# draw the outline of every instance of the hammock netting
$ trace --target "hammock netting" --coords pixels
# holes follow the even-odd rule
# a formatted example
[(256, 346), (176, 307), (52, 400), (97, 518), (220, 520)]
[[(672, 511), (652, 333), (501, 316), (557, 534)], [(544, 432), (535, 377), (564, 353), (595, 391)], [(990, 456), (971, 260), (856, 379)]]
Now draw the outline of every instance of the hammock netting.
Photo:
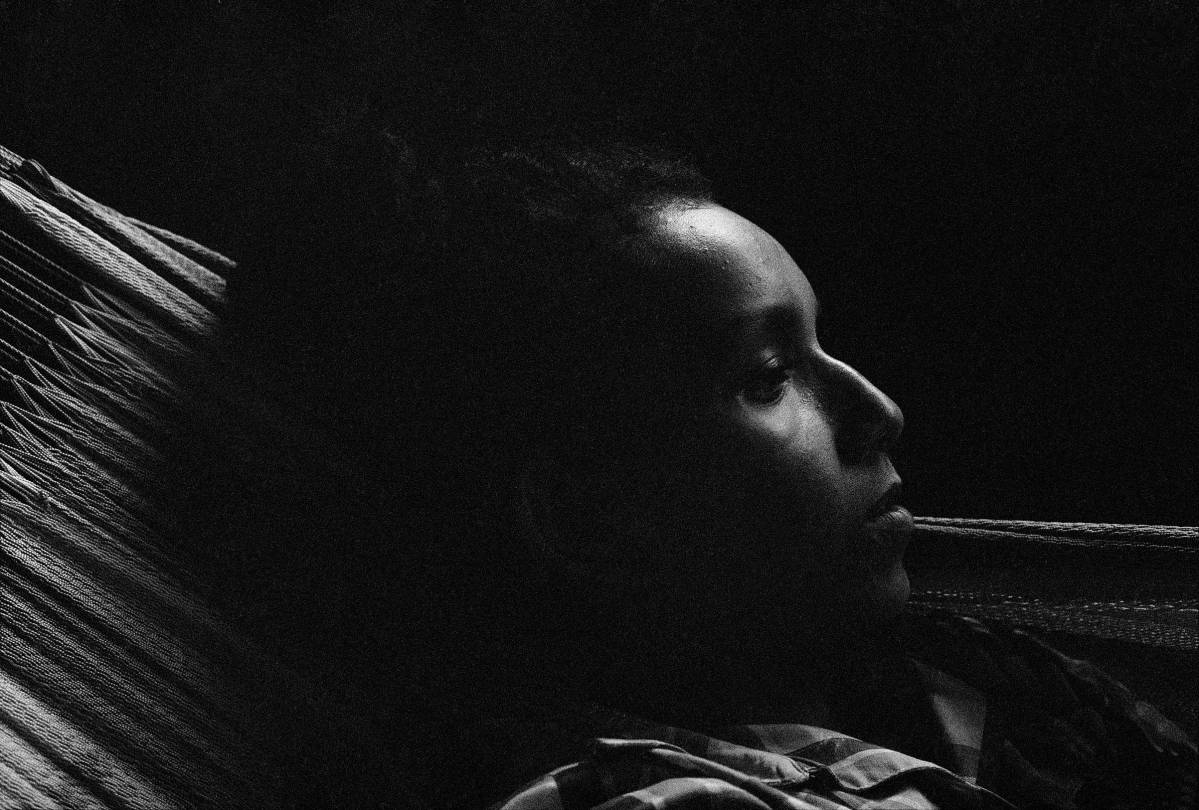
[[(269, 448), (233, 427), (237, 410), (253, 410), (242, 394), (201, 384), (194, 370), (220, 350), (217, 334), (230, 260), (188, 240), (122, 215), (59, 182), (38, 165), (0, 148), (0, 631), (0, 807), (34, 808), (155, 808), (273, 806), (287, 793), (282, 770), (247, 717), (268, 711), (297, 713), (296, 725), (323, 725), (330, 748), (360, 746), (378, 759), (381, 748), (306, 683), (220, 618), (189, 566), (188, 531), (171, 511), (167, 450), (181, 418), (207, 414), (213, 442), (242, 443), (238, 452), (269, 465)], [(911, 553), (915, 611), (946, 610), (1033, 626), (1067, 649), (1097, 660), (1195, 733), (1195, 676), (1199, 666), (1199, 530), (1193, 528), (920, 518)], [(420, 802), (394, 795), (397, 805)]]

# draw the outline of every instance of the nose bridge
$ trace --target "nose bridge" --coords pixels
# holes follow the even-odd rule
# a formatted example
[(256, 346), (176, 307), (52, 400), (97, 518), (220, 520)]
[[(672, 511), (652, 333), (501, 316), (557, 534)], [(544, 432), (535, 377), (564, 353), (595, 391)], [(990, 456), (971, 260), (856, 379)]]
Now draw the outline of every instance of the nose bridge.
[(841, 361), (830, 358), (836, 378), (838, 411), (835, 415), (838, 423), (838, 445), (843, 455), (852, 461), (860, 461), (878, 453), (886, 452), (903, 430), (904, 418), (900, 407), (856, 369)]

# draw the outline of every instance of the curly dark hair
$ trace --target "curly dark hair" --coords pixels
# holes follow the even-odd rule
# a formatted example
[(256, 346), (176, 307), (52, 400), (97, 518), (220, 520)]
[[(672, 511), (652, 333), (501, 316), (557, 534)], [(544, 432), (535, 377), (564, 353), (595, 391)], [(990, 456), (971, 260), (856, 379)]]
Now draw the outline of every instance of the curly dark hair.
[(541, 143), (476, 146), (456, 156), (418, 157), (397, 138), (387, 137), (353, 148), (354, 169), (332, 166), (313, 184), (322, 186), (324, 221), (305, 225), (316, 237), (279, 236), (266, 256), (234, 286), (232, 296), (242, 344), (291, 405), (306, 408), (342, 441), (379, 450), (392, 444), (384, 434), (392, 431), (411, 457), (411, 431), (458, 432), (487, 424), (501, 428), (491, 433), (509, 438), (547, 435), (547, 426), (560, 425), (566, 399), (577, 413), (580, 387), (596, 408), (611, 409), (602, 381), (614, 379), (634, 347), (625, 331), (632, 320), (623, 288), (651, 258), (637, 240), (649, 213), (664, 204), (711, 201), (710, 183), (685, 160), (630, 144)]
[(621, 383), (635, 365), (644, 313), (637, 307), (649, 266), (658, 262), (641, 239), (652, 212), (667, 204), (697, 204), (712, 200), (708, 182), (685, 162), (626, 145), (603, 147), (542, 145), (477, 154), (464, 165), (463, 184), (444, 188), (450, 209), (439, 243), (432, 244), (426, 267), (448, 262), (449, 278), (435, 274), (444, 283), (432, 293), (449, 319), (441, 318), (433, 329), (450, 328), (471, 368), (462, 402), (472, 404), (469, 421), (500, 419), (501, 436), (547, 441), (566, 430), (576, 442), (580, 428), (597, 418), (610, 421), (635, 401)]
[[(639, 425), (631, 392), (646, 387), (629, 372), (638, 352), (647, 274), (657, 260), (638, 237), (658, 206), (711, 200), (710, 184), (686, 161), (636, 146), (546, 143), (477, 147), (452, 154), (419, 155), (400, 140), (374, 135), (348, 140), (343, 159), (297, 173), (295, 193), (312, 195), (310, 221), (283, 223), (231, 282), (231, 337), (235, 368), (248, 369), (285, 416), (313, 427), (291, 446), (274, 448), (273, 479), (251, 491), (241, 482), (213, 497), (216, 535), (210, 544), (228, 572), (227, 587), (253, 593), (256, 577), (269, 577), (281, 603), (251, 620), (312, 626), (340, 609), (356, 611), (355, 639), (377, 631), (379, 647), (361, 660), (384, 660), (419, 588), (429, 591), (426, 602), (446, 601), (451, 588), (466, 601), (488, 586), (478, 560), (513, 572), (518, 564), (502, 557), (516, 552), (496, 507), (509, 500), (514, 467), (531, 442), (586, 449), (585, 430), (609, 439), (619, 425)], [(245, 477), (216, 474), (212, 489)], [(412, 622), (411, 633), (438, 622)]]

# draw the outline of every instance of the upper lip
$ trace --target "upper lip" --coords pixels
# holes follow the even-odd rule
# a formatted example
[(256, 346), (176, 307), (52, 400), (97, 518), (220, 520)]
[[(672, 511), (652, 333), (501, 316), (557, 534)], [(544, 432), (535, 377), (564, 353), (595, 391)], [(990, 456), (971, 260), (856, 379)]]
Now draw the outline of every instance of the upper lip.
[(872, 506), (865, 519), (870, 520), (880, 516), (894, 509), (899, 503), (902, 487), (901, 482), (897, 481), (891, 485), (877, 501)]

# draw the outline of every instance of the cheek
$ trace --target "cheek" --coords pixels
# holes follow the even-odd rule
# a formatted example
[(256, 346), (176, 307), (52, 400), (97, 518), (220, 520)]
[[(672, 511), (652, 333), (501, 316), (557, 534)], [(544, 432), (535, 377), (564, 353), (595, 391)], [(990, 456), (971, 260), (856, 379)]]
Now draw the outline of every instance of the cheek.
[(800, 559), (819, 565), (829, 558), (837, 543), (832, 541), (844, 513), (841, 466), (835, 448), (834, 438), (827, 422), (819, 413), (796, 407), (759, 410), (741, 409), (728, 415), (722, 437), (711, 445), (715, 450), (709, 491), (721, 493), (723, 515), (734, 518), (754, 536), (744, 538), (748, 547), (761, 550), (764, 555), (794, 566)]
[(829, 510), (837, 505), (841, 483), (841, 464), (836, 450), (835, 435), (829, 421), (815, 405), (793, 394), (781, 407), (763, 410), (743, 409), (737, 416), (737, 431), (747, 459), (753, 462), (747, 473), (757, 475), (762, 483), (771, 482), (779, 495), (795, 508), (803, 508), (813, 523), (822, 523), (831, 517)]

